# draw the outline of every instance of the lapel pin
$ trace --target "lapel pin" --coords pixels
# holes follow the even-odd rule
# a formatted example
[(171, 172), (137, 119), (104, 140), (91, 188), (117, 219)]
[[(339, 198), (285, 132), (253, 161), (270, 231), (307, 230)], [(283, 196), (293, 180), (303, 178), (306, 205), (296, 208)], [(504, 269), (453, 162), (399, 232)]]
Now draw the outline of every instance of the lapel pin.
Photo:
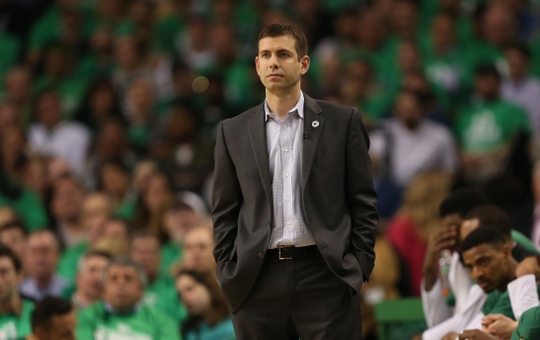
[(313, 128), (317, 128), (319, 126), (319, 122), (316, 120), (312, 122), (312, 126)]

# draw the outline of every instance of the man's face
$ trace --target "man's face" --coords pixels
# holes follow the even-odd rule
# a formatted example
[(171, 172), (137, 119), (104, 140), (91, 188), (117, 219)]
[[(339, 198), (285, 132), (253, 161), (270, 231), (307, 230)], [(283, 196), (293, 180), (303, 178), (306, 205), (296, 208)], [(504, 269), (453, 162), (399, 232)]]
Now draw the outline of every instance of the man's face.
[(12, 299), (14, 294), (18, 294), (18, 285), (20, 281), (20, 276), (17, 272), (11, 259), (5, 255), (0, 258), (0, 303), (4, 303), (8, 302)]
[(299, 59), (295, 47), (295, 42), (294, 38), (288, 35), (274, 37), (268, 37), (264, 38), (259, 41), (259, 51), (258, 55), (255, 59), (256, 69), (262, 83), (268, 91), (278, 94), (286, 93), (299, 84), (301, 76), (305, 74), (309, 68), (310, 62), (308, 56), (303, 56)]
[(212, 254), (212, 250), (214, 246), (214, 243), (211, 231), (205, 228), (196, 228), (191, 230), (184, 236), (184, 262), (188, 268), (197, 269), (209, 269), (214, 263), (214, 259)]
[(502, 289), (506, 283), (505, 277), (507, 269), (509, 257), (511, 256), (509, 245), (503, 245), (502, 251), (490, 244), (481, 244), (462, 253), (463, 261), (471, 276), (486, 293), (490, 293), (496, 289)]
[(0, 232), (0, 242), (8, 246), (22, 261), (24, 258), (25, 252), (27, 244), (27, 238), (21, 230), (13, 228), (13, 229), (4, 230)]
[(131, 258), (142, 266), (147, 273), (149, 277), (154, 277), (157, 275), (159, 268), (161, 259), (160, 252), (160, 246), (159, 242), (156, 238), (152, 237), (141, 237), (133, 240), (131, 247)]
[(47, 329), (39, 328), (36, 331), (36, 335), (38, 340), (52, 339), (63, 340), (76, 340), (75, 330), (77, 326), (77, 322), (76, 315), (74, 309), (68, 313), (63, 315), (56, 315), (52, 317), (52, 324)]
[(31, 235), (28, 240), (28, 250), (26, 254), (26, 260), (25, 267), (28, 271), (29, 275), (35, 278), (39, 278), (50, 279), (54, 275), (56, 266), (58, 261), (59, 253), (58, 245), (51, 232), (39, 232)]
[(135, 268), (127, 266), (113, 265), (109, 267), (106, 276), (104, 286), (104, 300), (112, 306), (114, 310), (121, 313), (131, 311), (144, 294), (144, 288), (140, 280), (137, 272)]
[(52, 203), (53, 213), (56, 218), (63, 220), (70, 220), (79, 219), (84, 198), (84, 192), (73, 180), (67, 179), (57, 181), (56, 188), (56, 192)]
[(522, 54), (519, 50), (515, 49), (507, 49), (505, 53), (505, 57), (510, 71), (510, 75), (515, 78), (520, 78), (526, 75), (528, 70), (528, 61), (525, 55)]
[(77, 286), (83, 295), (93, 300), (97, 300), (101, 298), (102, 292), (102, 287), (101, 280), (103, 276), (103, 272), (107, 264), (108, 260), (102, 256), (92, 256), (83, 261), (76, 278)]
[(491, 100), (498, 97), (499, 94), (500, 82), (498, 78), (494, 76), (486, 75), (479, 75), (475, 77), (474, 84), (475, 91), (484, 99)]

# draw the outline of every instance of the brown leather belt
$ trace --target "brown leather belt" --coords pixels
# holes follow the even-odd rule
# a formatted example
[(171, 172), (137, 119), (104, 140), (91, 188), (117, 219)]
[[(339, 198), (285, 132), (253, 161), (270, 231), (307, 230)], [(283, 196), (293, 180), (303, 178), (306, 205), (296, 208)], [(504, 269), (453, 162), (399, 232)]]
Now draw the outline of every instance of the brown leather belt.
[(316, 245), (310, 245), (312, 246), (300, 247), (294, 247), (290, 246), (280, 247), (272, 249), (268, 249), (266, 253), (266, 259), (271, 260), (289, 260), (301, 258), (315, 257), (320, 253)]

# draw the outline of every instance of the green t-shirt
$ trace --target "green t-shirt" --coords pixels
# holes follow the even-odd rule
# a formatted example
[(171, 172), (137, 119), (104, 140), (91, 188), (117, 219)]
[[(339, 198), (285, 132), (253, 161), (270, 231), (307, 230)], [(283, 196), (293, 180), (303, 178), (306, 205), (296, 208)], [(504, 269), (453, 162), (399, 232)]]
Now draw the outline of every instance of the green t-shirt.
[(23, 339), (32, 333), (31, 324), (31, 314), (34, 308), (34, 303), (28, 300), (23, 299), (22, 302), (23, 306), (22, 307), (21, 315), (17, 316), (13, 314), (0, 315), (0, 339), (7, 340)]
[(170, 287), (167, 291), (163, 293), (162, 297), (156, 304), (155, 308), (161, 311), (170, 317), (179, 324), (186, 320), (188, 316), (188, 312), (181, 300), (178, 293), (174, 287)]
[(72, 282), (74, 282), (77, 271), (78, 265), (79, 260), (88, 249), (90, 245), (86, 242), (75, 245), (65, 250), (61, 256), (57, 266), (57, 271), (58, 275)]
[(155, 307), (166, 298), (166, 292), (173, 288), (174, 288), (174, 284), (173, 279), (169, 277), (164, 275), (159, 275), (157, 279), (146, 287), (145, 294), (143, 298), (144, 304), (148, 306)]
[(125, 315), (119, 315), (107, 310), (103, 302), (99, 302), (78, 312), (77, 316), (78, 322), (76, 333), (78, 339), (85, 340), (95, 339), (104, 340), (180, 340), (179, 325), (166, 315), (154, 308), (143, 305), (139, 306), (133, 313)]
[(156, 24), (153, 32), (152, 47), (153, 51), (157, 53), (161, 53), (169, 55), (173, 55), (177, 51), (187, 27), (186, 22), (180, 17), (176, 15), (170, 15), (165, 17)]
[(27, 228), (30, 233), (47, 227), (47, 217), (45, 208), (37, 195), (32, 191), (28, 189), (23, 189), (20, 195), (15, 199), (10, 199), (0, 194), (0, 206), (11, 206), (15, 211), (23, 220)]
[(508, 291), (502, 292), (495, 290), (489, 294), (487, 299), (482, 308), (482, 312), (484, 315), (493, 314), (502, 314), (514, 320), (515, 320)]
[(63, 117), (68, 119), (73, 118), (76, 112), (80, 106), (85, 96), (88, 85), (88, 79), (84, 77), (69, 77), (59, 80), (52, 79), (46, 76), (37, 79), (34, 85), (33, 93), (39, 93), (44, 90), (52, 88), (58, 92), (61, 98), (62, 104)]
[(456, 124), (456, 133), (462, 149), (466, 153), (471, 153), (481, 154), (496, 151), (509, 143), (512, 137), (519, 131), (530, 133), (531, 129), (527, 115), (522, 109), (515, 105), (501, 100), (486, 102), (475, 105), (458, 113)]
[(164, 275), (170, 275), (170, 269), (173, 264), (182, 261), (182, 250), (180, 246), (178, 246), (172, 242), (168, 242), (161, 246), (161, 265), (160, 272)]
[(512, 333), (511, 340), (517, 340), (521, 339), (530, 340), (540, 339), (540, 307), (533, 307), (524, 312), (521, 316), (518, 322), (518, 325), (515, 331)]

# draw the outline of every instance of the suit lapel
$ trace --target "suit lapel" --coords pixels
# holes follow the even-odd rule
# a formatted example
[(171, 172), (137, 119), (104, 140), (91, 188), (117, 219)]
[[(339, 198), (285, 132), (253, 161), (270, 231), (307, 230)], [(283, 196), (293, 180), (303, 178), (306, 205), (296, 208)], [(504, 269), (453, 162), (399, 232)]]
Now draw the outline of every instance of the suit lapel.
[(271, 206), (273, 201), (271, 180), (269, 168), (269, 163), (266, 136), (266, 129), (264, 117), (264, 107), (261, 103), (256, 109), (249, 127), (249, 133), (252, 147), (259, 172), (267, 198)]
[(324, 125), (324, 119), (320, 114), (322, 111), (316, 101), (304, 94), (305, 98), (304, 121), (304, 135), (305, 137), (303, 145), (302, 164), (302, 172), (301, 176), (302, 180), (302, 192), (305, 187), (311, 171), (316, 151)]

